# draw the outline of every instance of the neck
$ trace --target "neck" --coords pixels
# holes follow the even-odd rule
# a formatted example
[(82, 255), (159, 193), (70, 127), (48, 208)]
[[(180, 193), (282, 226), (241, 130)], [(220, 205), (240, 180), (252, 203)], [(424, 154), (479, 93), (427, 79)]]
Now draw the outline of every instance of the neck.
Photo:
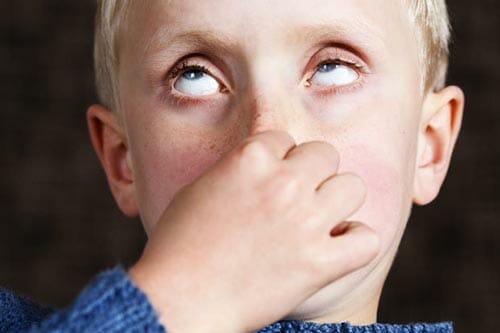
[[(351, 300), (357, 300), (362, 299), (362, 302), (352, 302), (346, 299), (345, 303), (337, 305), (326, 313), (308, 320), (309, 321), (317, 323), (337, 323), (348, 322), (354, 325), (369, 325), (377, 322), (377, 316), (378, 308), (381, 292), (381, 288), (370, 293), (365, 292), (358, 296), (357, 293), (353, 294)], [(363, 288), (359, 288), (355, 291), (359, 291)]]

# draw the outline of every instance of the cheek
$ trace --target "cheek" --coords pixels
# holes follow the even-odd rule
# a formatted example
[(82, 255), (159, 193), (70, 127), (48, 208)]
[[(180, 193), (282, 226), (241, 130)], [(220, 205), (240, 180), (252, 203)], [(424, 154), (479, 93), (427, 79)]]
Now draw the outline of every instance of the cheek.
[(405, 210), (405, 188), (403, 180), (404, 168), (396, 163), (384, 160), (377, 155), (374, 150), (364, 146), (357, 146), (355, 147), (350, 147), (340, 155), (342, 158), (339, 169), (340, 172), (353, 172), (362, 178), (366, 184), (367, 190), (366, 198), (364, 203), (361, 207), (350, 219), (354, 221), (359, 221), (368, 225), (378, 234), (382, 241), (382, 251), (385, 252), (394, 241), (395, 238), (402, 233)]
[(195, 135), (191, 139), (169, 140), (168, 144), (151, 146), (140, 151), (137, 159), (136, 180), (137, 199), (142, 220), (147, 230), (151, 230), (157, 222), (164, 210), (178, 191), (185, 185), (190, 183), (202, 174), (218, 160), (229, 149), (227, 143), (216, 143), (218, 140), (203, 140), (204, 135)]

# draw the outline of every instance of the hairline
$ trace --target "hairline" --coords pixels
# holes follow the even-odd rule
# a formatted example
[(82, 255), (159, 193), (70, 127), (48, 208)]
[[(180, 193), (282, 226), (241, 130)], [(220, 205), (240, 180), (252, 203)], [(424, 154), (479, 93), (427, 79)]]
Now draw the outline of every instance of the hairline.
[[(445, 0), (403, 0), (408, 9), (408, 17), (415, 30), (415, 37), (418, 43), (421, 90), (423, 94), (443, 88), (445, 84), (449, 53), (450, 26), (446, 7)], [(104, 106), (117, 111), (121, 109), (118, 85), (118, 79), (120, 40), (121, 32), (127, 21), (129, 9), (134, 2), (129, 0), (98, 0), (98, 10), (96, 16), (96, 26), (94, 48), (94, 62), (97, 94), (100, 101)]]

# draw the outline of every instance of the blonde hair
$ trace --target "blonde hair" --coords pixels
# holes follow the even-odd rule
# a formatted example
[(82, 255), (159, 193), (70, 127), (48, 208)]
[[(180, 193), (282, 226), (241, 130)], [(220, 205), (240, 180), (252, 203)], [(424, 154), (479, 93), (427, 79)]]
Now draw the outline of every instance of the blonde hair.
[(421, 64), (422, 92), (441, 90), (445, 85), (448, 66), (449, 54), (449, 45), (451, 33), (449, 18), (445, 0), (405, 0), (408, 6), (410, 19), (415, 27), (416, 38), (419, 45), (420, 53), (419, 57)]
[[(406, 2), (410, 19), (416, 28), (415, 33), (420, 51), (419, 58), (421, 62), (421, 79), (423, 92), (439, 90), (444, 87), (448, 65), (450, 32), (449, 19), (445, 0), (400, 0)], [(94, 62), (97, 93), (101, 103), (112, 110), (119, 110), (120, 106), (118, 86), (119, 44), (120, 29), (125, 19), (127, 10), (133, 1), (127, 0), (97, 0), (97, 8), (94, 47)]]
[(103, 105), (112, 110), (117, 111), (120, 109), (120, 105), (118, 85), (119, 45), (119, 37), (121, 28), (131, 1), (127, 0), (97, 0), (97, 8), (95, 20), (94, 53), (94, 61), (95, 81), (98, 98)]

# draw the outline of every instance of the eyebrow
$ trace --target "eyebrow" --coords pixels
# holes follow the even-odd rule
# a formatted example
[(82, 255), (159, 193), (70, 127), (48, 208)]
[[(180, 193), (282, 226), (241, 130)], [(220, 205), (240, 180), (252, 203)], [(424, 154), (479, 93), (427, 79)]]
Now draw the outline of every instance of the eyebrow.
[(330, 24), (324, 23), (297, 28), (288, 35), (287, 43), (302, 43), (307, 42), (312, 44), (316, 44), (325, 42), (332, 42), (335, 44), (341, 44), (349, 48), (362, 54), (364, 57), (369, 58), (368, 55), (378, 54), (388, 47), (387, 43), (387, 39), (383, 37), (383, 32), (373, 26), (361, 21), (349, 21), (348, 23), (339, 21)]
[(170, 52), (175, 51), (178, 49), (180, 53), (184, 51), (186, 46), (194, 46), (195, 49), (201, 49), (208, 50), (219, 53), (221, 52), (225, 53), (234, 52), (234, 50), (238, 48), (238, 45), (233, 38), (223, 33), (218, 33), (206, 30), (195, 30), (183, 32), (170, 37), (170, 29), (159, 29), (148, 42), (143, 53), (145, 57), (148, 53), (154, 53), (161, 50), (169, 49)]
[[(387, 48), (386, 39), (382, 37), (382, 32), (375, 27), (360, 21), (355, 21), (343, 22), (341, 20), (329, 23), (322, 23), (297, 27), (285, 35), (285, 42), (289, 45), (293, 45), (301, 43), (318, 44), (322, 43), (339, 44), (361, 55), (364, 59), (369, 59)], [(187, 47), (192, 52), (210, 52), (216, 54), (229, 54), (242, 53), (241, 47), (234, 37), (222, 31), (200, 30), (189, 30), (175, 34), (169, 28), (161, 28), (155, 32), (146, 45), (143, 54), (144, 59), (150, 53), (154, 53), (164, 51), (168, 51), (173, 57), (186, 52)]]

